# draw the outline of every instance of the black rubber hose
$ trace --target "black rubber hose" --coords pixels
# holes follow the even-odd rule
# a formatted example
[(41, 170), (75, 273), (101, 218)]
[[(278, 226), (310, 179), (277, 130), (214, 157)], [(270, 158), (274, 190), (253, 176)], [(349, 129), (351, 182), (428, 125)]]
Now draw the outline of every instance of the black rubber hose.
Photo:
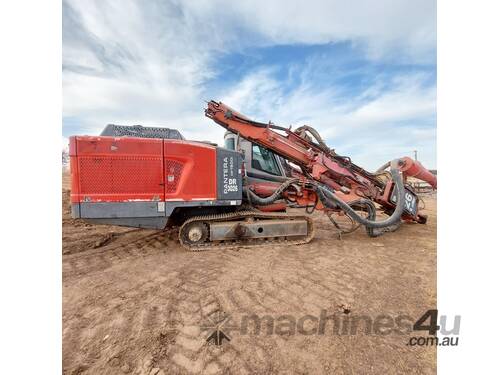
[(327, 145), (323, 140), (318, 131), (311, 127), (307, 125), (303, 125), (295, 130), (295, 134), (296, 133), (303, 131), (308, 131), (316, 140), (318, 144), (319, 148), (320, 148), (328, 154), (332, 153), (330, 149)]
[(268, 124), (255, 121), (245, 118), (240, 117), (234, 114), (232, 111), (229, 110), (224, 113), (225, 118), (229, 119), (233, 119), (234, 118), (242, 122), (244, 122), (256, 127), (265, 128), (270, 128), (287, 132), (288, 130), (289, 129), (279, 126), (269, 123)]
[(405, 193), (404, 184), (398, 168), (398, 159), (391, 161), (391, 167), (390, 171), (393, 181), (395, 181), (395, 187), (397, 190), (398, 198), (395, 210), (389, 218), (381, 221), (375, 221), (367, 219), (358, 215), (355, 210), (351, 208), (348, 204), (338, 197), (328, 189), (317, 184), (317, 192), (320, 199), (325, 206), (329, 208), (340, 208), (353, 219), (359, 223), (369, 228), (384, 228), (395, 224), (400, 221), (404, 209)]
[(277, 190), (273, 194), (269, 196), (264, 198), (259, 196), (252, 191), (248, 188), (244, 186), (244, 190), (250, 199), (251, 203), (262, 206), (269, 205), (273, 203), (277, 200), (282, 198), (281, 196), (284, 191), (291, 185), (295, 183), (299, 182), (299, 179), (290, 179), (279, 186)]
[[(360, 199), (360, 200), (348, 203), (353, 208), (363, 209), (366, 210), (367, 214), (367, 219), (374, 221), (376, 218), (376, 208), (372, 201), (365, 199)], [(377, 237), (381, 235), (383, 233), (378, 231), (376, 232), (374, 228), (365, 226), (365, 229), (369, 237)]]

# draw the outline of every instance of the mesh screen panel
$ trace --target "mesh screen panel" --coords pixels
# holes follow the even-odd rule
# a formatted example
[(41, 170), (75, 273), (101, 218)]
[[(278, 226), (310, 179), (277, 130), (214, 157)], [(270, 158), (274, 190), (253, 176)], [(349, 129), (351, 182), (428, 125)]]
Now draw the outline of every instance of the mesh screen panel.
[(182, 173), (183, 168), (183, 164), (177, 161), (165, 159), (165, 164), (166, 187), (165, 192), (168, 193), (175, 193)]
[(133, 157), (121, 156), (112, 158), (108, 157), (79, 157), (79, 163), (80, 185), (80, 194), (113, 194), (117, 193), (140, 194), (162, 194), (162, 162), (161, 158), (149, 157)]

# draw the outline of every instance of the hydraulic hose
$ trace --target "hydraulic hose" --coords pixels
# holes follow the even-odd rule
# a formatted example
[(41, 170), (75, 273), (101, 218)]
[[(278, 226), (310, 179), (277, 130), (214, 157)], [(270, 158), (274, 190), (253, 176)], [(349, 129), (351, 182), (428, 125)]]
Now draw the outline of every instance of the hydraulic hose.
[(279, 186), (277, 190), (275, 190), (273, 194), (269, 196), (264, 198), (259, 196), (247, 187), (244, 187), (244, 190), (251, 202), (251, 203), (262, 206), (269, 205), (273, 203), (277, 200), (282, 198), (281, 196), (284, 191), (291, 185), (295, 183), (299, 182), (299, 179), (290, 179)]
[[(369, 228), (385, 228), (394, 225), (400, 221), (404, 209), (405, 193), (404, 184), (398, 168), (398, 159), (394, 159), (390, 164), (391, 168), (390, 173), (395, 184), (398, 198), (395, 210), (389, 218), (381, 221), (369, 220), (374, 217), (369, 208), (371, 201), (367, 200), (360, 200), (356, 203), (367, 206), (369, 217), (365, 218), (359, 215), (349, 204), (345, 202), (326, 187), (320, 185), (316, 185), (316, 191), (321, 202), (328, 208), (340, 208), (355, 221)], [(279, 186), (277, 190), (271, 195), (264, 198), (259, 196), (245, 186), (244, 190), (252, 203), (261, 206), (269, 205), (281, 198), (283, 192), (291, 185), (298, 182), (298, 179), (290, 179)]]
[(284, 131), (288, 131), (288, 129), (271, 123), (268, 123), (268, 124), (255, 121), (235, 115), (231, 110), (229, 110), (224, 113), (225, 118), (230, 119), (236, 119), (242, 122), (247, 123), (253, 126), (263, 128), (269, 128)]
[(387, 162), (378, 169), (377, 170), (375, 173), (378, 174), (383, 172), (386, 168), (390, 166), (391, 162)]
[(340, 208), (354, 220), (368, 228), (384, 228), (395, 224), (399, 222), (404, 209), (405, 193), (404, 184), (398, 168), (398, 159), (394, 159), (390, 164), (391, 168), (390, 171), (392, 178), (395, 183), (398, 197), (396, 207), (394, 211), (390, 217), (381, 221), (375, 221), (362, 217), (356, 213), (356, 211), (352, 208), (348, 204), (338, 197), (328, 189), (322, 186), (318, 185), (316, 190), (321, 201), (327, 208)]
[(327, 145), (323, 140), (318, 131), (315, 129), (307, 125), (303, 125), (295, 130), (296, 131), (294, 132), (299, 134), (306, 131), (310, 133), (317, 142), (319, 147), (325, 152), (328, 154), (332, 153), (330, 149)]

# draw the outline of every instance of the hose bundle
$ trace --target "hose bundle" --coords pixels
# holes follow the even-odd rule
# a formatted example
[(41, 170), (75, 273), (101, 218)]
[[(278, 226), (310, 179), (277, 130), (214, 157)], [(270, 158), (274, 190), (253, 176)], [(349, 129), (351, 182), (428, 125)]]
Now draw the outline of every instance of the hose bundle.
[[(363, 198), (349, 204), (345, 202), (326, 186), (315, 182), (313, 185), (319, 199), (325, 207), (332, 209), (339, 208), (355, 221), (365, 226), (370, 236), (376, 236), (374, 229), (384, 229), (399, 224), (404, 210), (405, 192), (404, 183), (398, 168), (398, 159), (394, 159), (390, 164), (390, 173), (397, 190), (397, 200), (396, 207), (392, 214), (387, 219), (379, 221), (375, 221), (376, 213), (375, 205), (369, 200)], [(300, 181), (299, 179), (290, 179), (279, 186), (279, 188), (270, 196), (262, 198), (245, 186), (244, 190), (251, 203), (262, 206), (269, 205), (282, 198), (283, 192), (291, 185)], [(361, 208), (369, 214), (366, 218), (359, 215), (354, 208)]]
[(291, 185), (299, 182), (299, 179), (290, 179), (279, 186), (277, 190), (271, 195), (267, 197), (263, 198), (259, 196), (252, 191), (248, 188), (244, 186), (244, 191), (247, 195), (252, 203), (257, 205), (264, 206), (269, 205), (273, 203), (277, 200), (281, 198), (282, 193)]
[[(376, 221), (362, 217), (348, 204), (338, 197), (324, 186), (318, 185), (316, 191), (322, 203), (329, 208), (340, 208), (355, 221), (369, 228), (385, 228), (398, 223), (401, 219), (404, 208), (405, 192), (403, 180), (398, 169), (398, 159), (391, 161), (391, 167), (390, 171), (392, 179), (395, 183), (398, 197), (396, 207), (390, 217), (381, 221)], [(357, 202), (366, 205), (369, 201), (372, 205), (371, 201), (362, 199)]]

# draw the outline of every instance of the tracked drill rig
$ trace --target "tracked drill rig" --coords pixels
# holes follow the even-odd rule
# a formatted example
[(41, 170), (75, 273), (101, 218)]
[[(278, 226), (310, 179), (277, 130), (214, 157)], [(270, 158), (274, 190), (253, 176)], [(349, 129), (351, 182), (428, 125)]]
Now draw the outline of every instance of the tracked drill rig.
[[(70, 160), (72, 179), (72, 216), (96, 223), (160, 229), (179, 225), (179, 241), (189, 250), (204, 250), (216, 247), (252, 246), (272, 243), (297, 244), (310, 242), (314, 235), (314, 224), (310, 215), (286, 213), (286, 207), (302, 207), (309, 211), (318, 210), (325, 212), (334, 226), (342, 232), (348, 232), (364, 225), (369, 236), (377, 236), (386, 231), (395, 230), (404, 221), (425, 224), (427, 218), (419, 212), (419, 197), (405, 181), (409, 176), (419, 179), (437, 188), (437, 178), (417, 162), (407, 157), (396, 159), (384, 165), (373, 174), (353, 163), (349, 157), (339, 155), (327, 146), (317, 131), (306, 125), (293, 130), (270, 123), (256, 122), (220, 102), (210, 101), (204, 114), (236, 136), (236, 144), (232, 150), (201, 142), (184, 140), (177, 131), (173, 136), (157, 129), (121, 127), (122, 132), (114, 133), (107, 128), (100, 137), (76, 136), (70, 138)], [(248, 172), (253, 164), (253, 155), (243, 155), (239, 146), (240, 138), (259, 146), (263, 152), (271, 153), (286, 166), (288, 175), (271, 179), (251, 179)], [(339, 225), (338, 217), (348, 217), (352, 224), (348, 229)], [(383, 212), (386, 217), (377, 221), (377, 211)]]

